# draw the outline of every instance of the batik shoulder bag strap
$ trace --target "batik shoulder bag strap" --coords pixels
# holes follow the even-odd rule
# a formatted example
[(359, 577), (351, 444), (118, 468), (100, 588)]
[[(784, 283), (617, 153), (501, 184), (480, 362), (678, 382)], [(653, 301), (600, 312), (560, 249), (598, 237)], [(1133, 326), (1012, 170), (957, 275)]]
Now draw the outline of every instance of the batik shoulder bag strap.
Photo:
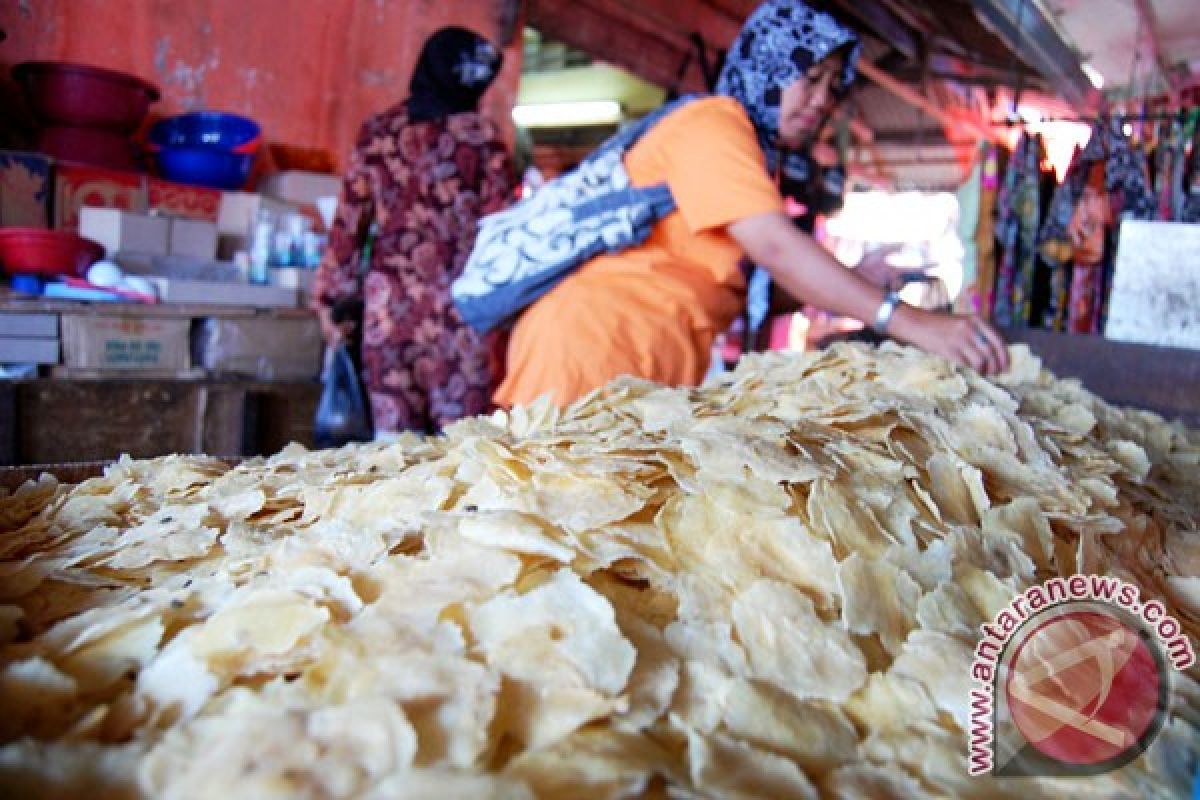
[(509, 209), (485, 216), (480, 222), (475, 244), (460, 277), (452, 284), (452, 297), (464, 321), (482, 333), (507, 323), (577, 268), (601, 253), (619, 252), (646, 240), (656, 221), (675, 210), (675, 202), (666, 183), (648, 187), (633, 187), (622, 160), (635, 143), (660, 120), (697, 97), (681, 97), (615, 134), (572, 170), (551, 181)]

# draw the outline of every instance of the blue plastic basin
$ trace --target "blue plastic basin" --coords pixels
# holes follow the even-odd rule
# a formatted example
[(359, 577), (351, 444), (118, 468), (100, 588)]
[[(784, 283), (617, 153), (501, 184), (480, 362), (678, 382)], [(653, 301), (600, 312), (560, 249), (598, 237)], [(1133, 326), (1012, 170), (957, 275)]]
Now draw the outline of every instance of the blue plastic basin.
[(150, 129), (148, 140), (155, 155), (160, 173), (168, 180), (220, 189), (237, 189), (243, 186), (250, 172), (261, 138), (260, 127), (248, 118), (220, 112), (193, 112), (162, 120)]
[(149, 141), (156, 147), (202, 146), (244, 152), (256, 150), (261, 132), (260, 127), (251, 119), (228, 113), (209, 111), (201, 111), (184, 114), (161, 120), (153, 126), (149, 134)]
[(179, 183), (198, 185), (211, 188), (232, 190), (241, 188), (245, 183), (253, 165), (255, 155), (237, 153), (215, 148), (197, 147), (166, 147), (155, 153), (160, 174), (168, 180)]

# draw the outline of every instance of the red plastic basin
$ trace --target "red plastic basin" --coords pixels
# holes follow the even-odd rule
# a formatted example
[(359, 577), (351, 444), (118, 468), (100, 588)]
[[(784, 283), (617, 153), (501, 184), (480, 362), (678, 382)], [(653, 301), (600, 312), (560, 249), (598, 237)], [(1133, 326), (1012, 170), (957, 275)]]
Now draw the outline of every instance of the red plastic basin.
[(0, 264), (8, 274), (29, 274), (53, 277), (62, 276), (83, 277), (89, 266), (104, 256), (104, 248), (95, 241), (68, 232), (29, 228), (8, 227), (0, 229)]
[(116, 170), (131, 171), (141, 171), (133, 141), (125, 134), (107, 129), (63, 126), (44, 127), (36, 138), (36, 149), (58, 159), (88, 164)]
[(13, 67), (12, 75), (22, 86), (31, 109), (42, 124), (105, 128), (131, 134), (139, 127), (151, 104), (161, 97), (157, 87), (133, 75), (91, 66), (61, 62), (24, 62)]

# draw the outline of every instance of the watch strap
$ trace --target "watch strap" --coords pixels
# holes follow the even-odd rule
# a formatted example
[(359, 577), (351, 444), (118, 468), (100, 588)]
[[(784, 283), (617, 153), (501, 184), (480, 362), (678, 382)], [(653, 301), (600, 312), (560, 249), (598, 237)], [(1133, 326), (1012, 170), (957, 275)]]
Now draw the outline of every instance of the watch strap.
[(881, 335), (886, 334), (889, 325), (896, 308), (901, 302), (899, 292), (892, 290), (886, 293), (877, 311), (871, 326), (874, 331)]

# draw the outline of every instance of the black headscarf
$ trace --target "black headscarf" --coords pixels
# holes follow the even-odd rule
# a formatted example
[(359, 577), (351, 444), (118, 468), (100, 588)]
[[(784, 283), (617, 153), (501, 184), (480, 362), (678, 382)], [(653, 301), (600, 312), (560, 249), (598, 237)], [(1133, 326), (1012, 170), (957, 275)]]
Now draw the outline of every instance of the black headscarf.
[(410, 86), (410, 96), (407, 103), (410, 120), (425, 121), (440, 119), (452, 114), (477, 110), (480, 98), (495, 79), (503, 62), (502, 53), (485, 38), (467, 29), (452, 26), (443, 28), (431, 35), (422, 48)]

